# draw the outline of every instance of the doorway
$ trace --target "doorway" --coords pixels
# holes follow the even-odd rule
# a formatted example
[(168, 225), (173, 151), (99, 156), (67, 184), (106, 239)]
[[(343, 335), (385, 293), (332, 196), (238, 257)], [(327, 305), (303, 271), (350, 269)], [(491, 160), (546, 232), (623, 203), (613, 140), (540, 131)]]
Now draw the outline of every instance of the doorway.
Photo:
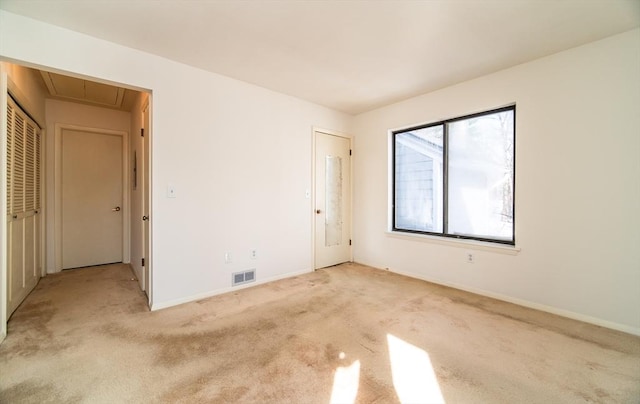
[(351, 261), (351, 142), (350, 138), (326, 131), (314, 130), (314, 180), (315, 186), (314, 255), (314, 268), (318, 269)]
[[(18, 212), (8, 211), (0, 222), (0, 230), (5, 238), (2, 251), (4, 258), (0, 264), (0, 342), (6, 334), (8, 318), (11, 312), (46, 273), (53, 273), (63, 270), (63, 255), (62, 247), (62, 169), (56, 157), (62, 150), (62, 144), (56, 141), (61, 129), (91, 132), (103, 132), (112, 137), (120, 137), (121, 149), (121, 161), (117, 167), (122, 179), (121, 204), (110, 203), (107, 212), (121, 218), (119, 241), (114, 249), (119, 251), (118, 257), (99, 260), (104, 262), (113, 261), (129, 263), (133, 248), (146, 258), (145, 273), (145, 290), (151, 299), (150, 235), (148, 222), (144, 240), (135, 246), (131, 232), (134, 225), (137, 229), (142, 215), (132, 216), (133, 208), (144, 204), (145, 217), (151, 217), (150, 193), (150, 164), (151, 153), (149, 145), (151, 104), (151, 90), (121, 85), (96, 78), (89, 80), (85, 77), (57, 74), (17, 64), (2, 62), (0, 66), (0, 104), (4, 114), (8, 106), (10, 93), (29, 114), (33, 114), (41, 130), (36, 139), (43, 146), (34, 148), (42, 156), (42, 166), (37, 158), (36, 183), (42, 182), (42, 186), (36, 186), (34, 200), (38, 204), (38, 208)], [(143, 158), (138, 151), (138, 168), (146, 170), (138, 178), (144, 182), (144, 197), (132, 198), (131, 192), (132, 178), (131, 165), (133, 157), (131, 143), (143, 124), (139, 118), (145, 99), (147, 104), (144, 114), (146, 132)], [(131, 112), (131, 119), (128, 126), (123, 126), (120, 119), (110, 119), (113, 114), (82, 110), (88, 107), (102, 107), (103, 111)], [(11, 243), (8, 239), (25, 240), (34, 248), (20, 250), (18, 243)], [(51, 115), (52, 105), (62, 101), (75, 106), (63, 112), (59, 104)], [(6, 165), (8, 155), (2, 152), (3, 177), (9, 178)], [(3, 115), (0, 133), (5, 141), (8, 127)], [(72, 267), (95, 264), (90, 262), (66, 263), (64, 267)], [(11, 203), (14, 198), (5, 190), (1, 199)], [(30, 272), (18, 277), (17, 272), (21, 268), (29, 268)], [(89, 219), (80, 220), (83, 224), (97, 221), (96, 216)], [(106, 99), (116, 104), (106, 105)], [(10, 285), (15, 285), (14, 290), (10, 290)], [(70, 95), (64, 90), (72, 90)], [(34, 178), (24, 178), (28, 182)], [(9, 146), (3, 141), (4, 147)]]

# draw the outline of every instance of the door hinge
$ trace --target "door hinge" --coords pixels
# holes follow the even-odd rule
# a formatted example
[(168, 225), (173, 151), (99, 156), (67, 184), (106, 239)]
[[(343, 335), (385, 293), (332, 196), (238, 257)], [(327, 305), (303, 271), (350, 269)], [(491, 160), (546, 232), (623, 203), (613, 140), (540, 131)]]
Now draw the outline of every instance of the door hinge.
[(350, 238), (349, 243), (350, 247), (352, 245), (352, 241)]
[(144, 268), (145, 264), (145, 258), (142, 258), (141, 260), (141, 264)]
[(140, 133), (141, 131), (141, 136), (144, 137), (144, 128), (141, 128)]
[(352, 149), (350, 149), (349, 154), (351, 157), (352, 153)]

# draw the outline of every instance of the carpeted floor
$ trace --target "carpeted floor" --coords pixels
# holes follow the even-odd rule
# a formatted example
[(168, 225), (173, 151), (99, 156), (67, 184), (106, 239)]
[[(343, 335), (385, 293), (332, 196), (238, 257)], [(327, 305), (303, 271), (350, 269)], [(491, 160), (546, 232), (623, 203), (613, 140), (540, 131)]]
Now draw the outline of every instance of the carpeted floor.
[(0, 403), (201, 403), (314, 403), (345, 402), (376, 403), (444, 401), (448, 403), (570, 403), (575, 402), (640, 403), (640, 338), (355, 264), (343, 265), (151, 313), (127, 265), (113, 265), (68, 271), (45, 277), (10, 320), (8, 337), (0, 347)]

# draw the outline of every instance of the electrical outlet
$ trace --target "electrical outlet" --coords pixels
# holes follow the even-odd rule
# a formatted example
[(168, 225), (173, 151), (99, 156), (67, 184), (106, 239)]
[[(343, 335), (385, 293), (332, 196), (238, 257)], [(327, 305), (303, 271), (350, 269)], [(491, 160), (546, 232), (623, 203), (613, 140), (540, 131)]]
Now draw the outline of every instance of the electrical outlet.
[(176, 189), (174, 185), (170, 184), (167, 187), (167, 197), (170, 198), (176, 198)]
[(467, 252), (466, 255), (466, 262), (469, 263), (474, 263), (475, 258), (473, 253), (469, 252)]
[(253, 249), (250, 252), (250, 258), (255, 260), (256, 258), (257, 260), (257, 250)]

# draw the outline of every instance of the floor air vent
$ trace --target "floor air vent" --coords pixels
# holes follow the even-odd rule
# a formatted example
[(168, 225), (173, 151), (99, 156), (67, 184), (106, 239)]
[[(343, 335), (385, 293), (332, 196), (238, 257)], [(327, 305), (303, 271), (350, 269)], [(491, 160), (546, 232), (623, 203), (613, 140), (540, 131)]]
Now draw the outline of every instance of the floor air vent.
[(247, 283), (254, 281), (255, 281), (255, 269), (252, 269), (247, 271), (235, 273), (232, 274), (232, 286), (234, 286)]

